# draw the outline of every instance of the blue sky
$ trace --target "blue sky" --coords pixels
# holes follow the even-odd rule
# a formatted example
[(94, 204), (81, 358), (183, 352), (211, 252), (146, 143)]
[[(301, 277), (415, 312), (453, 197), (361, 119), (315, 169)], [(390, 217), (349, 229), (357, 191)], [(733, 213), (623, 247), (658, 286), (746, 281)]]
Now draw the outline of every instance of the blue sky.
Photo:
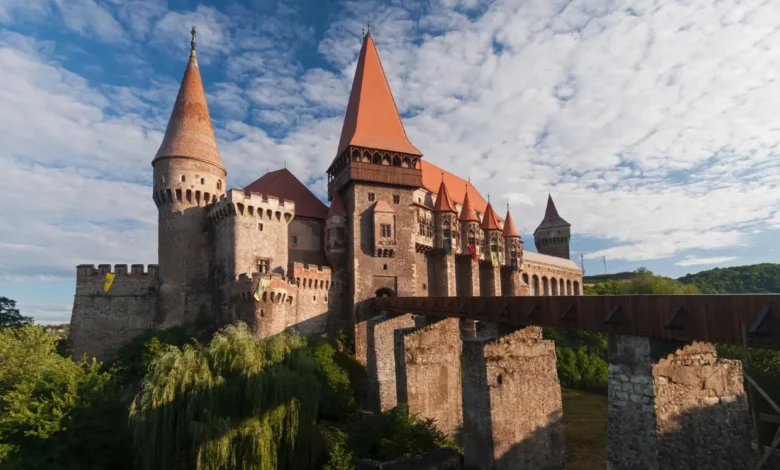
[(68, 321), (78, 263), (156, 263), (156, 210), (150, 195), (151, 161), (160, 143), (186, 62), (190, 27), (197, 24), (199, 59), (221, 152), (228, 169), (228, 187), (242, 186), (270, 170), (286, 165), (321, 197), (325, 195), (325, 169), (334, 156), (364, 24), (369, 21), (411, 141), (433, 162), (467, 178), (499, 204), (508, 201), (528, 249), (534, 250), (531, 233), (541, 219), (549, 190), (562, 216), (572, 224), (572, 258), (584, 256), (586, 273), (603, 273), (602, 256), (611, 272), (643, 267), (674, 277), (714, 267), (779, 261), (775, 240), (780, 223), (780, 165), (776, 148), (780, 132), (780, 5), (768, 1), (650, 0), (442, 0), (430, 2), (258, 1), (205, 2), (150, 0), (5, 0), (0, 3), (0, 110), (0, 167), (4, 181), (0, 207), (0, 294), (19, 301), (22, 311), (42, 322)]

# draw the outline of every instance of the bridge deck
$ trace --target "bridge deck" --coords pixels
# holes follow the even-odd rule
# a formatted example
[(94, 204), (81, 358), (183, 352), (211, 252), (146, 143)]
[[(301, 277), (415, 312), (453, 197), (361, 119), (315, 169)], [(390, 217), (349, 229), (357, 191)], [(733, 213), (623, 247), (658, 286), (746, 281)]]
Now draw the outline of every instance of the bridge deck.
[(742, 345), (742, 324), (746, 325), (749, 347), (780, 349), (780, 294), (744, 294), (740, 295), (639, 295), (617, 296), (535, 296), (513, 297), (385, 297), (372, 299), (374, 310), (396, 313), (408, 313), (444, 317), (457, 317), (501, 323), (520, 327), (534, 325), (546, 327), (648, 337), (658, 339), (686, 341), (700, 341)]

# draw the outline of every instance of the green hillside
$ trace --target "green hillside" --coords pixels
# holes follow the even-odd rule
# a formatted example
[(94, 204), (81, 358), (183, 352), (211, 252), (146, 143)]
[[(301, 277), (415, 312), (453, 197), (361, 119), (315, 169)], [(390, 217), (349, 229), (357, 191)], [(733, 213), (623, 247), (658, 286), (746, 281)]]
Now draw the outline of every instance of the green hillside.
[(780, 264), (768, 263), (724, 268), (718, 268), (684, 276), (678, 279), (682, 283), (695, 285), (703, 293), (780, 293)]

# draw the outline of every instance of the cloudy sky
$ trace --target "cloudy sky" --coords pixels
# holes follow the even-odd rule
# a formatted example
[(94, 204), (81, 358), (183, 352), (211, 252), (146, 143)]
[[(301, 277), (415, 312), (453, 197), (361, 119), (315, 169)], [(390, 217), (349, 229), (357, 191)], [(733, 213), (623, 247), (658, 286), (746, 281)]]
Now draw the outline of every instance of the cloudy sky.
[(190, 26), (197, 25), (200, 65), (230, 186), (242, 186), (271, 169), (287, 166), (320, 196), (325, 196), (325, 170), (334, 155), (365, 22), (369, 22), (410, 138), (427, 159), (471, 180), (499, 206), (508, 201), (528, 249), (534, 249), (531, 233), (541, 219), (548, 190), (573, 228), (572, 258), (584, 255), (586, 273), (612, 272), (644, 266), (671, 277), (714, 267), (780, 260), (775, 244), (780, 220), (780, 173), (776, 144), (780, 135), (780, 3), (775, 1), (697, 0), (437, 0), (422, 6), (416, 1), (307, 1), (68, 0), (4, 0), (0, 2), (0, 177), (0, 294), (18, 300), (23, 312), (44, 323), (69, 320), (77, 263), (156, 263), (156, 210), (151, 197), (151, 160), (158, 148), (187, 58)]

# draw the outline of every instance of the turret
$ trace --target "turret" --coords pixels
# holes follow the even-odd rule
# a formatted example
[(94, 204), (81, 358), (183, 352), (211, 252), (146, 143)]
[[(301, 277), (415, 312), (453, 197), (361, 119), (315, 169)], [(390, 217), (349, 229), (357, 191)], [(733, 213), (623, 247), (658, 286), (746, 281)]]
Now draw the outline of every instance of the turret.
[(470, 254), (473, 250), (475, 258), (481, 255), (480, 248), (482, 244), (482, 232), (478, 218), (474, 210), (470, 200), (467, 185), (466, 191), (459, 218), (462, 242), (461, 253), (466, 254)]
[(566, 259), (570, 258), (569, 244), (571, 235), (570, 228), (570, 224), (559, 215), (556, 207), (550, 194), (548, 198), (544, 219), (534, 232), (534, 242), (539, 253)]
[(434, 206), (435, 239), (434, 240), (435, 246), (442, 249), (445, 254), (451, 254), (458, 251), (458, 235), (459, 229), (457, 221), (457, 210), (451, 198), (443, 178), (439, 188)]
[(158, 246), (160, 288), (165, 316), (163, 323), (169, 325), (190, 322), (198, 313), (205, 313), (210, 307), (207, 284), (209, 268), (209, 256), (206, 217), (207, 207), (218, 200), (225, 192), (226, 171), (219, 153), (207, 105), (195, 50), (195, 30), (193, 27), (190, 56), (162, 143), (153, 161), (153, 198), (159, 211)]
[(504, 241), (504, 247), (505, 265), (510, 267), (514, 271), (519, 271), (522, 265), (523, 251), (523, 242), (515, 226), (507, 204), (507, 211), (502, 234)]
[(502, 264), (503, 252), (502, 230), (499, 224), (498, 219), (494, 211), (490, 202), (488, 202), (482, 222), (481, 227), (485, 243), (485, 251), (484, 260), (489, 263), (492, 263), (493, 267), (498, 267)]

